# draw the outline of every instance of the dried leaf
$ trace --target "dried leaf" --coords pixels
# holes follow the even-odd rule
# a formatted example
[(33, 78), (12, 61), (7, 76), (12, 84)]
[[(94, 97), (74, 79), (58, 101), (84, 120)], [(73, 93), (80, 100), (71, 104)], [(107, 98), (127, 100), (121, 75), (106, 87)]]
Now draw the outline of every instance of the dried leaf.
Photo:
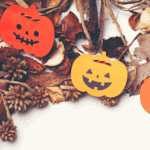
[[(69, 8), (71, 5), (73, 1), (74, 0), (66, 0), (66, 1), (62, 7), (61, 8), (61, 12), (66, 12)], [(63, 0), (63, 1), (64, 1), (65, 0)]]
[(44, 70), (44, 69), (43, 65), (42, 65), (36, 61), (31, 58), (27, 57), (24, 57), (24, 59), (27, 63), (29, 67), (29, 70), (34, 71), (35, 70), (39, 72), (43, 70)]
[[(143, 81), (146, 77), (150, 76), (150, 69), (147, 68), (150, 68), (150, 62), (149, 62), (145, 64), (144, 64), (137, 68), (137, 70), (134, 82), (133, 82), (131, 87), (129, 88), (133, 88)], [(134, 74), (134, 73), (132, 70), (128, 75), (128, 82), (133, 78)], [(139, 92), (140, 88), (139, 88), (137, 89), (132, 92), (131, 92), (130, 96), (133, 95), (135, 95), (133, 94)]]
[(0, 77), (2, 77), (6, 75), (7, 73), (8, 72), (0, 71)]
[(3, 104), (2, 97), (0, 95), (0, 124), (2, 124), (2, 121), (6, 121), (7, 117), (6, 111)]
[(14, 0), (1, 0), (4, 4), (13, 5), (17, 5), (16, 1)]
[(82, 33), (82, 28), (80, 24), (78, 19), (74, 13), (70, 11), (68, 15), (64, 17), (64, 19), (62, 21), (62, 32), (66, 37), (67, 38), (73, 43), (75, 43), (75, 38), (76, 34), (80, 33), (81, 31)]
[(5, 60), (10, 56), (16, 56), (20, 54), (19, 52), (20, 51), (14, 48), (5, 47), (1, 47), (0, 50), (0, 61), (4, 61)]
[(60, 4), (61, 0), (43, 0), (43, 8), (52, 8), (56, 7)]
[(133, 13), (135, 14), (131, 15), (128, 21), (128, 22), (130, 26), (134, 31), (139, 29), (139, 23), (141, 14), (139, 13)]
[(123, 47), (124, 45), (121, 38), (119, 37), (112, 37), (106, 40), (103, 40), (103, 51), (106, 51), (107, 56), (112, 57), (118, 58), (121, 54), (121, 53), (124, 48)]
[(48, 66), (56, 66), (60, 64), (60, 62), (61, 64), (64, 59), (64, 54), (65, 50), (64, 46), (62, 42), (60, 42), (58, 48), (59, 49), (57, 49), (50, 55), (50, 59), (43, 65)]
[(52, 86), (59, 85), (60, 83), (66, 80), (70, 79), (70, 76), (61, 75), (55, 72), (42, 72), (38, 73), (30, 73), (28, 74), (28, 78), (25, 82), (30, 86), (32, 87), (36, 85), (45, 86), (43, 87)]
[(23, 8), (28, 8), (29, 7), (25, 2), (24, 0), (15, 0), (19, 6), (21, 6)]

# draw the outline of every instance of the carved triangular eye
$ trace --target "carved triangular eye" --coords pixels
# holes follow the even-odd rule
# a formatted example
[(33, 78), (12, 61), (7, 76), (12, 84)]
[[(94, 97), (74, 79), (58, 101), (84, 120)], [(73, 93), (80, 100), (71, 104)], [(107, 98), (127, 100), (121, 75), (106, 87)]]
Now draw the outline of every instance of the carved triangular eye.
[(108, 72), (105, 76), (105, 77), (110, 78), (110, 76)]
[(90, 68), (86, 73), (91, 74), (92, 74), (92, 72)]

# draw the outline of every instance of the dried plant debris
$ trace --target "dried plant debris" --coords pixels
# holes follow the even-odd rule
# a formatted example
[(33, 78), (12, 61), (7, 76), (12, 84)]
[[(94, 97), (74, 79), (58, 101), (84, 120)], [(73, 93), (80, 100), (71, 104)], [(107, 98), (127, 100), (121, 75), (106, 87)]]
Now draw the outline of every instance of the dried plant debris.
[(22, 58), (20, 58), (11, 57), (7, 59), (2, 66), (2, 70), (8, 73), (7, 74), (7, 75), (4, 76), (5, 79), (11, 79), (12, 81), (16, 80), (20, 80), (19, 81), (23, 79), (27, 74), (27, 70), (28, 66), (26, 61), (21, 59)]
[(71, 78), (69, 77), (71, 76), (61, 75), (55, 72), (41, 72), (39, 73), (28, 73), (28, 79), (24, 82), (26, 83), (30, 86), (32, 87), (38, 85), (45, 87), (49, 86), (53, 86), (58, 85), (64, 81)]
[(112, 37), (106, 40), (104, 38), (103, 43), (103, 51), (106, 51), (107, 56), (112, 58), (113, 57), (117, 58), (121, 55), (123, 50), (124, 50), (124, 44), (121, 38), (119, 37)]
[(149, 51), (150, 47), (150, 34), (148, 33), (146, 34), (140, 35), (137, 40), (138, 40), (139, 44), (139, 45), (140, 46), (135, 48), (134, 55), (138, 57), (138, 58), (134, 60), (136, 64), (137, 65), (141, 65), (139, 63), (141, 62), (139, 61), (145, 60), (149, 61), (150, 59), (150, 49)]
[(27, 111), (27, 107), (31, 104), (30, 95), (30, 93), (25, 91), (25, 88), (19, 85), (11, 86), (11, 84), (8, 90), (10, 90), (5, 94), (4, 98), (6, 99), (9, 109), (13, 109), (15, 111)]
[(80, 95), (81, 97), (82, 93), (80, 92), (73, 86), (72, 81), (64, 81), (64, 83), (58, 86), (47, 87), (48, 91), (49, 89), (50, 100), (53, 104), (55, 103), (59, 103), (59, 102), (68, 100), (69, 99), (73, 102), (76, 100), (74, 99), (78, 99)]
[(32, 102), (33, 103), (30, 105), (35, 106), (38, 108), (42, 108), (46, 106), (47, 105), (50, 98), (49, 97), (48, 90), (43, 87), (41, 87), (35, 86), (34, 89), (34, 93), (31, 93), (30, 98)]
[(2, 125), (0, 127), (0, 131), (1, 139), (4, 141), (14, 141), (17, 136), (16, 135), (16, 131), (17, 133), (16, 127), (13, 122), (12, 120), (8, 120), (7, 122), (3, 121), (2, 120)]
[(14, 56), (19, 56), (20, 55), (19, 50), (18, 50), (14, 48), (5, 47), (1, 47), (0, 50), (0, 61), (3, 61), (8, 59), (8, 57), (12, 56), (16, 57)]
[(4, 4), (11, 5), (17, 5), (16, 1), (14, 0), (1, 0)]
[[(142, 65), (137, 68), (137, 70), (136, 74), (135, 79), (132, 84), (131, 88), (133, 88), (143, 81), (143, 80), (149, 76), (150, 76), (150, 70), (147, 68), (150, 68), (150, 62), (147, 63)], [(128, 82), (131, 81), (134, 75), (134, 72), (132, 71), (128, 73)], [(134, 93), (139, 94), (140, 92), (140, 88), (137, 88), (137, 89), (131, 92), (130, 95), (131, 96), (136, 94)]]
[(23, 59), (27, 62), (29, 69), (29, 70), (34, 71), (34, 70), (39, 72), (44, 70), (46, 68), (42, 67), (44, 66), (42, 65), (36, 61), (31, 58), (27, 57), (24, 56)]
[(117, 105), (120, 99), (119, 97), (110, 98), (110, 97), (103, 96), (101, 97), (100, 98), (100, 99), (104, 105), (106, 105), (110, 107), (110, 106), (114, 106)]
[(95, 48), (97, 45), (97, 44), (99, 37), (98, 19), (98, 17), (96, 4), (96, 0), (85, 0), (77, 1), (79, 0), (74, 0), (74, 4), (79, 11), (81, 19), (83, 29), (87, 39), (88, 39), (89, 43), (88, 47), (87, 45), (85, 51), (86, 49), (89, 53), (93, 54), (96, 53), (97, 49)]
[(4, 107), (3, 100), (2, 102), (2, 97), (0, 95), (0, 124), (2, 124), (2, 121), (6, 121), (7, 117), (6, 111)]

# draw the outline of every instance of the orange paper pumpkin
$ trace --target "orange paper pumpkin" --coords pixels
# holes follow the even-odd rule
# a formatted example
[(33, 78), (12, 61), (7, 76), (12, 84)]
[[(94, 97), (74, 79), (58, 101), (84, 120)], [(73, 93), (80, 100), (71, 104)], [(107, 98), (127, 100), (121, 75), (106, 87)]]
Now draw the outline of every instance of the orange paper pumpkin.
[(49, 53), (53, 45), (54, 39), (54, 28), (52, 22), (46, 17), (45, 16), (41, 16), (36, 10), (35, 6), (31, 6), (30, 8), (23, 8), (19, 6), (15, 5), (8, 7), (5, 12), (4, 12), (0, 22), (0, 33), (3, 40), (6, 44), (11, 45), (18, 49), (23, 49), (26, 53), (31, 54), (33, 54), (38, 57), (42, 57)]
[(126, 84), (127, 78), (127, 70), (124, 64), (119, 61), (112, 61), (107, 57), (105, 52), (103, 52), (102, 55), (98, 55), (94, 57), (92, 55), (88, 54), (84, 54), (78, 57), (74, 62), (71, 72), (71, 78), (74, 85), (79, 91), (85, 92), (87, 91), (90, 95), (98, 97), (103, 96), (111, 97), (115, 97), (119, 95), (123, 90)]

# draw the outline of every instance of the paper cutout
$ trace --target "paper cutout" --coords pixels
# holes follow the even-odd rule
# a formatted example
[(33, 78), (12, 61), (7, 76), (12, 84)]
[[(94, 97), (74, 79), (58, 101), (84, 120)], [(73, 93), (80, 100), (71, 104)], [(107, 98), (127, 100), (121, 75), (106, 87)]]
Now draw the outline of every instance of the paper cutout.
[(0, 33), (3, 40), (6, 44), (11, 45), (18, 49), (23, 49), (26, 53), (31, 54), (33, 54), (38, 57), (42, 57), (49, 53), (53, 45), (54, 39), (54, 28), (52, 23), (49, 18), (40, 15), (36, 10), (35, 6), (30, 6), (30, 8), (23, 8), (17, 5), (13, 5), (13, 6), (8, 7), (3, 14), (3, 15), (0, 22)]
[(149, 113), (150, 113), (150, 78), (146, 79), (145, 78), (144, 82), (141, 86), (140, 90), (140, 94), (141, 104), (142, 106), (145, 110), (146, 111)]
[(125, 66), (122, 62), (118, 61), (112, 61), (107, 57), (105, 52), (103, 52), (102, 55), (93, 56), (89, 54), (84, 54), (80, 56), (74, 61), (71, 72), (71, 78), (74, 85), (79, 91), (86, 92), (91, 95), (94, 96), (99, 97), (101, 96), (114, 97), (118, 96), (123, 90), (126, 84), (127, 80), (127, 70)]

